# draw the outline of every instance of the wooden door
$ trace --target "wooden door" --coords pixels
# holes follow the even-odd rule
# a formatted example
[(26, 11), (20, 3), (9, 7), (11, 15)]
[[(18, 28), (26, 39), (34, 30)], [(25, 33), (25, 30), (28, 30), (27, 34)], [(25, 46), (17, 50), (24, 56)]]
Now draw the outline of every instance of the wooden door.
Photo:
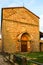
[(21, 41), (21, 52), (27, 52), (27, 41)]

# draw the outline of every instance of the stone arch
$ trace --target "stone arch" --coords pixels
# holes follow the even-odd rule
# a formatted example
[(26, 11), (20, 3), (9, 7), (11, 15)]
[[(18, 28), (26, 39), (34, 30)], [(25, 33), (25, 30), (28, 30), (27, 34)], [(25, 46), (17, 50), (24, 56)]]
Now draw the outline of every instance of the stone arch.
[(30, 39), (30, 35), (26, 32), (24, 32), (21, 36), (21, 40), (25, 41), (29, 41)]
[(24, 32), (21, 36), (21, 52), (25, 52), (29, 51), (30, 53), (30, 40), (31, 42), (30, 35), (26, 32)]

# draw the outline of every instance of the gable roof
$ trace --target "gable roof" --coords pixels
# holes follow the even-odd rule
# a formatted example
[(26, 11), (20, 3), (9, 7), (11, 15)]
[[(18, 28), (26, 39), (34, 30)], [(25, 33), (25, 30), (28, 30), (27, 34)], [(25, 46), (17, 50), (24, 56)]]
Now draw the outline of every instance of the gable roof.
[(13, 8), (11, 9), (16, 8), (24, 8), (34, 15), (35, 16), (40, 19), (40, 17), (35, 14), (31, 11), (25, 7), (7, 7), (5, 8), (1, 8), (4, 9), (9, 9)]

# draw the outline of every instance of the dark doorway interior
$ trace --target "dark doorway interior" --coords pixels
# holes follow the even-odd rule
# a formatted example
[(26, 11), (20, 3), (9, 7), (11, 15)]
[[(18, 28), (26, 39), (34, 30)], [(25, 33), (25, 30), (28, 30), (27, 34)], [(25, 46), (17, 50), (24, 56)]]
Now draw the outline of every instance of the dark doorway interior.
[(21, 52), (27, 52), (27, 41), (21, 41)]
[(43, 52), (43, 43), (40, 43), (40, 52)]

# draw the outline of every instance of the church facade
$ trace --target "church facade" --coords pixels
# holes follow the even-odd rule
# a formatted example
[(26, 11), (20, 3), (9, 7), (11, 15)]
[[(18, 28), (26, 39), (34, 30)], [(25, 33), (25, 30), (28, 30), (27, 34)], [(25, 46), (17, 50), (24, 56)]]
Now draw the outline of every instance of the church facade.
[(39, 52), (40, 51), (39, 46), (39, 39), (40, 41), (39, 36), (40, 38), (39, 33), (39, 17), (29, 10), (27, 8), (23, 7), (13, 7), (9, 8), (2, 8), (2, 17), (3, 15), (2, 20), (2, 39), (3, 41), (2, 42), (3, 50), (6, 52), (12, 53), (17, 52)]

